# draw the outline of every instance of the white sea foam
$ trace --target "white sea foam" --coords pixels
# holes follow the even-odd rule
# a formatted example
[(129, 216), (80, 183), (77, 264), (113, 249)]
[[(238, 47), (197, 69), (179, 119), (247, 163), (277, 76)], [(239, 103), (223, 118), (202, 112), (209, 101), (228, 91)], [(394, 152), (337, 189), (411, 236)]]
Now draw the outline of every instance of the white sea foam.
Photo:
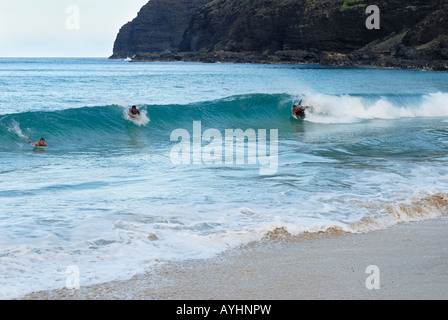
[[(284, 229), (291, 235), (296, 236), (306, 233), (315, 233), (335, 230), (358, 233), (386, 228), (401, 222), (416, 221), (438, 217), (446, 214), (448, 198), (445, 194), (434, 193), (417, 199), (395, 203), (391, 202), (378, 202), (347, 195), (346, 199), (336, 194), (325, 199), (320, 195), (319, 201), (302, 204), (302, 208), (280, 207), (276, 210), (268, 210), (259, 206), (243, 207), (232, 214), (224, 209), (215, 208), (204, 216), (194, 210), (175, 215), (176, 208), (163, 208), (169, 215), (155, 217), (140, 215), (123, 220), (108, 219), (105, 215), (83, 220), (81, 224), (57, 228), (66, 234), (51, 237), (45, 236), (42, 240), (36, 239), (33, 244), (17, 246), (2, 252), (0, 271), (2, 273), (0, 298), (5, 299), (18, 298), (32, 291), (65, 287), (69, 274), (65, 271), (67, 267), (75, 265), (79, 269), (81, 286), (120, 279), (127, 279), (136, 274), (147, 272), (157, 264), (166, 261), (192, 258), (196, 259), (209, 258), (226, 250), (254, 241), (259, 241), (278, 229)], [(356, 220), (356, 216), (344, 218), (339, 215), (341, 209), (352, 208), (353, 212), (360, 211), (364, 205), (366, 210), (379, 213), (366, 217)], [(321, 207), (321, 216), (313, 214), (307, 216), (303, 213)]]
[(127, 120), (128, 120), (139, 126), (146, 126), (150, 121), (147, 110), (143, 109), (139, 110), (140, 112), (140, 116), (133, 118), (129, 116), (128, 109), (125, 109), (123, 113), (123, 117)]
[(363, 97), (346, 95), (339, 96), (323, 94), (313, 94), (307, 95), (302, 104), (312, 106), (307, 115), (307, 120), (312, 122), (323, 123), (352, 123), (367, 119), (392, 119), (422, 117), (448, 117), (448, 93), (437, 92), (425, 95), (419, 101), (407, 102), (407, 104), (401, 104), (384, 97), (371, 101)]
[(15, 134), (24, 141), (26, 142), (30, 142), (31, 141), (29, 137), (23, 133), (19, 123), (13, 119), (8, 127), (8, 131), (13, 133)]

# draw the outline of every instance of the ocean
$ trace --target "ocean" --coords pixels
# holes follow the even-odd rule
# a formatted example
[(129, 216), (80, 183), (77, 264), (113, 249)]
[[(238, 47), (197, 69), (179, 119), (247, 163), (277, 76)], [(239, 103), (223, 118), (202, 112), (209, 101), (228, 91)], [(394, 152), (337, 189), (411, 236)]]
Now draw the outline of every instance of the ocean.
[[(210, 258), (229, 249), (263, 239), (279, 230), (295, 235), (336, 230), (355, 233), (369, 232), (405, 222), (424, 220), (447, 215), (446, 208), (436, 200), (448, 195), (448, 73), (363, 67), (328, 67), (316, 65), (199, 63), (136, 63), (98, 58), (0, 58), (0, 299), (14, 299), (39, 290), (70, 288), (129, 278), (152, 270), (165, 262)], [(305, 120), (292, 119), (290, 108), (301, 100), (309, 107)], [(140, 109), (142, 116), (135, 121), (126, 114), (132, 104)], [(38, 141), (43, 136), (49, 146), (45, 149), (33, 149), (28, 141)]]

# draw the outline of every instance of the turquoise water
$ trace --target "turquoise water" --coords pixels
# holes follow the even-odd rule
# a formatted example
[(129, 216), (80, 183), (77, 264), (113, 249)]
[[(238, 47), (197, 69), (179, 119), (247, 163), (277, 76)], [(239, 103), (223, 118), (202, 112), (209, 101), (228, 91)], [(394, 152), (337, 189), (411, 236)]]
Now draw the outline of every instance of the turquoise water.
[[(269, 65), (174, 63), (132, 63), (102, 59), (2, 59), (0, 64), (0, 249), (0, 297), (10, 299), (37, 290), (65, 287), (70, 265), (78, 267), (81, 285), (128, 278), (135, 274), (148, 271), (164, 261), (210, 257), (232, 247), (258, 240), (277, 228), (284, 228), (293, 234), (338, 228), (350, 232), (367, 232), (405, 221), (421, 220), (447, 214), (442, 209), (427, 202), (414, 211), (412, 205), (436, 194), (446, 194), (448, 189), (448, 73), (411, 70), (363, 68), (334, 68), (311, 65)], [(231, 150), (226, 144), (226, 130), (241, 129), (256, 140), (246, 137), (242, 150), (232, 139)], [(305, 121), (291, 119), (291, 105), (301, 100), (310, 107)], [(136, 104), (142, 112), (142, 118), (133, 120), (126, 116), (128, 106)], [(26, 141), (36, 140), (46, 137), (48, 147), (44, 150), (33, 149)], [(266, 174), (262, 155), (269, 156), (270, 171)]]

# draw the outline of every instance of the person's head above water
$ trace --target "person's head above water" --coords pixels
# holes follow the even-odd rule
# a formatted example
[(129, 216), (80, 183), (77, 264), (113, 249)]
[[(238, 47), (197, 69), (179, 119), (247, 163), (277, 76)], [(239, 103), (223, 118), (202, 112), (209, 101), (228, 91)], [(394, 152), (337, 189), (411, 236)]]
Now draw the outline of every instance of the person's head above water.
[(132, 105), (132, 109), (136, 109), (136, 108), (135, 104), (133, 107)]
[(39, 138), (41, 139), (37, 142), (32, 143), (32, 146), (35, 147), (39, 146), (44, 147), (48, 146), (47, 145), (45, 139), (46, 138)]

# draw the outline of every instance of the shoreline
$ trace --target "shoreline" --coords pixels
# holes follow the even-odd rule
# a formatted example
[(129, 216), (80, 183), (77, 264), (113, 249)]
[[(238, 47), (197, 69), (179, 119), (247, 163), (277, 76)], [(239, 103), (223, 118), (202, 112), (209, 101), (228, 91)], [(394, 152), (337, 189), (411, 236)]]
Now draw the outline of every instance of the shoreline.
[(287, 50), (268, 54), (249, 52), (236, 52), (224, 51), (202, 52), (176, 52), (178, 53), (164, 52), (143, 53), (135, 55), (132, 58), (113, 55), (108, 59), (115, 60), (128, 60), (130, 62), (189, 62), (212, 63), (236, 63), (259, 64), (315, 64), (325, 66), (350, 67), (394, 68), (434, 71), (448, 71), (448, 61), (444, 60), (412, 60), (398, 59), (383, 55), (379, 56), (369, 53), (346, 53), (309, 51), (303, 50)]
[[(238, 300), (311, 300), (331, 299), (340, 300), (448, 299), (448, 230), (448, 217), (395, 225), (386, 229), (357, 234), (338, 231), (292, 236), (281, 232), (273, 233), (260, 242), (249, 244), (241, 248), (231, 249), (213, 258), (202, 260), (175, 261), (164, 264), (151, 273), (138, 275), (129, 280), (112, 282), (82, 287), (77, 290), (61, 289), (31, 293), (18, 300), (197, 300), (221, 300), (225, 299)], [(380, 288), (367, 289), (367, 282)]]

